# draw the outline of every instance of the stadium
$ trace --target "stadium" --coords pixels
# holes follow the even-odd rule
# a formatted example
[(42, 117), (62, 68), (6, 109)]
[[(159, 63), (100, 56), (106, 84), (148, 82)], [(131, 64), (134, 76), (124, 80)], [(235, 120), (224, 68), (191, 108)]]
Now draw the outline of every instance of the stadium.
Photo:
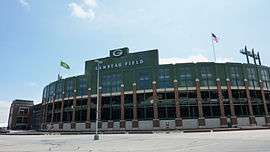
[(213, 128), (228, 127), (251, 126), (266, 126), (270, 124), (269, 110), (270, 106), (270, 99), (269, 92), (270, 90), (269, 67), (250, 63), (225, 63), (205, 62), (191, 63), (159, 64), (158, 50), (152, 50), (130, 53), (128, 48), (121, 48), (110, 51), (109, 57), (91, 60), (85, 62), (85, 73), (81, 75), (60, 79), (47, 85), (43, 90), (42, 105), (42, 119), (41, 130), (69, 131), (94, 131), (96, 118), (97, 104), (97, 93), (99, 96), (98, 113), (99, 127), (101, 131), (112, 130), (152, 130), (175, 129)]

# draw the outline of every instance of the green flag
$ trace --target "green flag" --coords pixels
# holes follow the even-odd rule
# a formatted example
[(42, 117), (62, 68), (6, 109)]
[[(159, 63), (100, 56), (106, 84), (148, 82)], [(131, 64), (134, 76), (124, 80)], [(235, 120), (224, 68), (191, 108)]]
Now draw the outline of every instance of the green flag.
[(60, 66), (61, 66), (66, 69), (70, 69), (70, 66), (66, 63), (62, 61), (60, 62)]

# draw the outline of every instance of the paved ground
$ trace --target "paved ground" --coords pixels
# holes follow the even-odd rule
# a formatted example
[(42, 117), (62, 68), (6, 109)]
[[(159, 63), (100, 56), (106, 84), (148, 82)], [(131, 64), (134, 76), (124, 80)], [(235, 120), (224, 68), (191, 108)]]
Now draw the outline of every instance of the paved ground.
[(122, 152), (134, 151), (139, 152), (151, 151), (152, 152), (162, 151), (169, 152), (167, 151), (190, 152), (262, 152), (270, 152), (270, 130), (254, 130), (252, 131), (241, 131), (196, 133), (173, 133), (167, 134), (163, 133), (157, 134), (142, 134), (130, 135), (126, 134), (118, 135), (102, 135), (100, 141), (93, 141), (93, 135), (45, 135), (13, 136), (6, 136), (4, 135), (0, 136), (0, 152), (49, 152), (47, 151), (59, 152), (109, 152), (113, 151)]

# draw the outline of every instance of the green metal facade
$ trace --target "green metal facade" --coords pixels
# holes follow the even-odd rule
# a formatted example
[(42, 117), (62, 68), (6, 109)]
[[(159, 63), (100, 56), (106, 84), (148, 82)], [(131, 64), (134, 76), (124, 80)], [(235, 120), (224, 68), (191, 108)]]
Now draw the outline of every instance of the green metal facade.
[[(179, 128), (188, 126), (187, 120), (194, 123), (189, 127), (226, 127), (228, 123), (227, 118), (231, 120), (233, 126), (237, 126), (238, 117), (240, 126), (249, 122), (250, 125), (262, 124), (261, 118), (265, 117), (264, 125), (270, 125), (270, 116), (268, 111), (270, 110), (270, 82), (269, 67), (251, 64), (231, 63), (216, 63), (212, 62), (194, 63), (159, 64), (158, 50), (153, 50), (131, 53), (128, 48), (120, 48), (122, 49), (111, 50), (109, 57), (91, 60), (85, 62), (85, 73), (81, 75), (59, 80), (51, 83), (45, 87), (43, 93), (42, 115), (43, 128), (48, 128), (48, 124), (58, 124), (58, 129), (76, 129), (76, 125), (85, 124), (79, 128), (90, 129), (96, 118), (96, 112), (99, 112), (99, 121), (104, 124), (103, 129), (133, 129), (131, 128), (145, 129), (166, 128), (164, 122), (170, 120), (175, 127), (171, 128)], [(97, 110), (97, 72), (98, 68), (100, 72), (100, 87), (99, 110)], [(100, 64), (97, 66), (97, 60)], [(210, 118), (212, 122), (209, 124)]]
[[(118, 85), (124, 84), (125, 91), (132, 91), (132, 84), (134, 83), (139, 84), (143, 79), (140, 74), (145, 74), (147, 76), (144, 87), (137, 86), (137, 90), (151, 89), (153, 80), (157, 82), (157, 88), (173, 88), (173, 81), (178, 79), (179, 87), (195, 87), (195, 80), (199, 79), (202, 87), (207, 86), (216, 86), (216, 80), (218, 77), (221, 81), (222, 86), (226, 86), (226, 79), (234, 80), (238, 83), (232, 83), (232, 86), (244, 86), (243, 80), (246, 79), (249, 81), (250, 87), (259, 87), (258, 83), (261, 79), (264, 83), (265, 87), (269, 88), (269, 67), (251, 64), (231, 63), (215, 63), (211, 62), (197, 63), (186, 63), (168, 64), (160, 65), (158, 62), (158, 50), (150, 50), (141, 52), (124, 54), (123, 56), (117, 57), (109, 57), (97, 59), (104, 62), (101, 64), (100, 75), (100, 85), (105, 84), (101, 82), (106, 75), (115, 75), (119, 76), (118, 81), (120, 81)], [(62, 95), (69, 97), (73, 96), (74, 89), (76, 91), (76, 95), (79, 96), (87, 95), (87, 90), (91, 87), (92, 94), (96, 94), (97, 64), (93, 61), (95, 60), (85, 61), (85, 74), (83, 75), (75, 76), (59, 80), (51, 83), (44, 88), (43, 95), (43, 102), (49, 102), (54, 95), (56, 99), (61, 99)], [(118, 90), (110, 90), (102, 93), (120, 92)]]

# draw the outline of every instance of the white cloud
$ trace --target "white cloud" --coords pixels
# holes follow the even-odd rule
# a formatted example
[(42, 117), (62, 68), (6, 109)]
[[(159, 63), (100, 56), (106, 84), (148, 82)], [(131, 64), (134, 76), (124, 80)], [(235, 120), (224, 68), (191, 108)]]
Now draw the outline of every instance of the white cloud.
[(97, 5), (96, 0), (82, 0), (83, 3), (88, 6), (92, 8), (96, 7)]
[(77, 17), (81, 19), (85, 19), (92, 20), (95, 18), (95, 13), (93, 9), (97, 6), (96, 0), (81, 0), (81, 2), (79, 3), (69, 3), (68, 6), (71, 11), (71, 15), (75, 17)]
[(159, 64), (171, 64), (180, 63), (195, 62), (207, 62), (209, 61), (208, 58), (202, 55), (197, 55), (195, 56), (190, 56), (186, 58), (180, 58), (176, 57), (168, 58), (161, 58), (159, 62), (161, 63)]
[[(199, 54), (200, 55), (190, 56), (186, 58), (180, 58), (176, 57), (168, 58), (162, 58), (159, 60), (160, 64), (169, 64), (182, 63), (186, 63), (195, 62), (193, 63), (200, 62), (213, 62), (212, 60), (207, 57), (203, 55)], [(234, 60), (231, 58), (226, 57), (222, 58), (217, 58), (217, 61), (215, 62), (220, 63), (231, 62)]]
[(217, 58), (217, 62), (220, 63), (233, 62), (233, 58), (231, 57), (225, 57), (223, 58)]
[(30, 6), (28, 1), (24, 0), (19, 0), (19, 2), (21, 5), (21, 6), (25, 7), (29, 7)]
[(9, 112), (10, 103), (8, 102), (0, 101), (0, 127), (7, 127), (8, 118)]

